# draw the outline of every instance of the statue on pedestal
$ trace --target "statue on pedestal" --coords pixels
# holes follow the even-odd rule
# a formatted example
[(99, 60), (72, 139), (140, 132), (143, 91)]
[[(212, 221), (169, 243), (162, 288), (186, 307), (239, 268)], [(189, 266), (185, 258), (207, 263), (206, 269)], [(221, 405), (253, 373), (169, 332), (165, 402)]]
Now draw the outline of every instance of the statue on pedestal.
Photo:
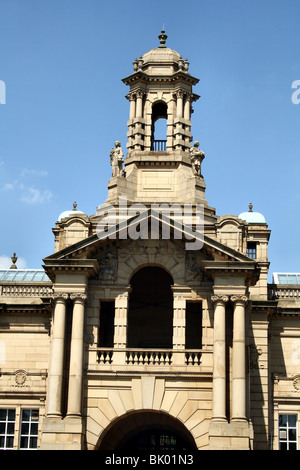
[(110, 153), (110, 162), (112, 166), (112, 175), (113, 177), (118, 176), (122, 176), (123, 172), (122, 168), (123, 164), (123, 158), (124, 156), (122, 150), (121, 145), (119, 141), (115, 141), (115, 148), (112, 149)]
[(203, 151), (199, 149), (199, 142), (195, 140), (194, 145), (195, 146), (190, 149), (190, 159), (191, 157), (192, 166), (194, 174), (198, 176), (202, 176), (201, 173), (201, 164), (205, 157), (205, 155)]

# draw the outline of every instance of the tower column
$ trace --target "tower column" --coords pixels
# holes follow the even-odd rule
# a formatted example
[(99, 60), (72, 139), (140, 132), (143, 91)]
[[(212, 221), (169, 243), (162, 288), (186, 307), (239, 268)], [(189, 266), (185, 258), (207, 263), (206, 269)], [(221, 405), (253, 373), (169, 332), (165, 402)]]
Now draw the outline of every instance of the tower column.
[(70, 361), (69, 382), (69, 389), (67, 415), (70, 416), (81, 416), (82, 398), (83, 359), (84, 345), (84, 308), (87, 295), (79, 292), (78, 294), (71, 294), (70, 297), (74, 302), (73, 309), (73, 318), (72, 325), (71, 346)]
[(232, 377), (232, 420), (246, 420), (246, 347), (245, 340), (246, 342), (245, 333), (245, 307), (247, 300), (247, 296), (243, 295), (236, 295), (231, 297), (231, 300), (234, 304), (233, 325), (233, 344)]
[(136, 96), (131, 94), (130, 96), (129, 94), (130, 106), (130, 119), (134, 119), (136, 115)]
[(191, 106), (190, 101), (190, 96), (188, 95), (186, 95), (186, 99), (184, 105), (184, 117), (186, 120), (190, 120), (190, 110)]
[(213, 364), (213, 414), (212, 416), (213, 420), (222, 421), (226, 421), (226, 311), (225, 307), (229, 297), (224, 295), (220, 296), (213, 295), (212, 300), (214, 303), (214, 341)]
[(176, 95), (177, 97), (177, 117), (182, 118), (183, 116), (183, 93), (182, 91), (178, 91)]
[(137, 95), (136, 102), (136, 116), (137, 118), (141, 118), (143, 115), (143, 111), (142, 107), (143, 101), (143, 93), (141, 90), (137, 92), (136, 97)]
[(66, 308), (66, 302), (68, 298), (68, 294), (64, 293), (54, 293), (55, 304), (52, 341), (51, 350), (51, 355), (49, 371), (48, 411), (47, 416), (61, 416), (62, 412), (62, 395), (63, 375), (64, 361), (65, 339)]

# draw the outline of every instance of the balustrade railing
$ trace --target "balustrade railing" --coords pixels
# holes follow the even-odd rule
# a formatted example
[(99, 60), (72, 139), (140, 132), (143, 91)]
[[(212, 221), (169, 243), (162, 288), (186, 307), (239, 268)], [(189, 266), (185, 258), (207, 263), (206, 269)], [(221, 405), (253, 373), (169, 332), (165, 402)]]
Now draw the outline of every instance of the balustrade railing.
[(172, 365), (172, 351), (147, 350), (143, 350), (137, 351), (138, 350), (126, 351), (126, 364), (149, 365)]
[(151, 150), (154, 151), (166, 151), (167, 149), (167, 140), (153, 140), (152, 143)]
[(44, 297), (49, 297), (53, 294), (53, 290), (51, 286), (27, 284), (28, 285), (22, 284), (5, 284), (0, 286), (0, 296), (6, 296), (4, 297), (14, 296), (27, 297), (25, 296)]
[[(178, 365), (180, 364), (184, 366), (199, 366), (201, 363), (203, 351), (199, 350), (193, 350), (153, 349), (125, 349), (123, 350), (111, 348), (96, 348), (96, 360), (98, 364), (107, 365), (114, 365), (114, 356), (118, 354), (118, 365), (120, 365), (119, 360), (121, 352), (124, 358), (123, 363), (124, 366), (170, 366), (175, 364)], [(178, 361), (179, 356), (181, 359)]]
[(283, 300), (281, 299), (290, 300), (300, 300), (300, 286), (285, 285), (269, 284), (268, 287), (268, 294), (269, 300)]

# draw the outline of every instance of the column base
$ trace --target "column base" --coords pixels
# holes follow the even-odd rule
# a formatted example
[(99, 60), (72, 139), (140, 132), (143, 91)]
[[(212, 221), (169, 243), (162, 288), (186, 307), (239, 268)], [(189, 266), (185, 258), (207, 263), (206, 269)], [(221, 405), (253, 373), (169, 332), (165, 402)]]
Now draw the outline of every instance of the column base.
[(42, 429), (42, 438), (40, 448), (40, 450), (83, 450), (84, 446), (84, 427), (82, 418), (78, 416), (70, 416), (64, 419), (58, 417), (48, 416), (44, 418)]
[(247, 420), (230, 422), (230, 423), (222, 421), (217, 421), (213, 419), (210, 424), (209, 431), (209, 450), (252, 450), (253, 432), (252, 425)]

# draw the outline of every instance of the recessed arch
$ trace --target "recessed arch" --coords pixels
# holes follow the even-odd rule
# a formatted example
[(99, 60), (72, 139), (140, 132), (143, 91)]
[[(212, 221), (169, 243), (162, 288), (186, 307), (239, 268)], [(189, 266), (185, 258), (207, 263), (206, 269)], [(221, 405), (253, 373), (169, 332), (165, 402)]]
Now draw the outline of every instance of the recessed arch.
[(131, 279), (131, 292), (129, 298), (128, 316), (127, 337), (127, 347), (132, 348), (172, 348), (173, 326), (173, 295), (172, 291), (173, 279), (171, 275), (163, 268), (156, 266), (146, 266), (135, 272)]
[(153, 450), (158, 452), (161, 451), (183, 451), (192, 452), (197, 450), (194, 439), (191, 433), (182, 422), (165, 412), (150, 410), (139, 410), (127, 413), (111, 422), (107, 429), (103, 432), (95, 449), (109, 451), (115, 450), (121, 452), (125, 450), (128, 452)]

